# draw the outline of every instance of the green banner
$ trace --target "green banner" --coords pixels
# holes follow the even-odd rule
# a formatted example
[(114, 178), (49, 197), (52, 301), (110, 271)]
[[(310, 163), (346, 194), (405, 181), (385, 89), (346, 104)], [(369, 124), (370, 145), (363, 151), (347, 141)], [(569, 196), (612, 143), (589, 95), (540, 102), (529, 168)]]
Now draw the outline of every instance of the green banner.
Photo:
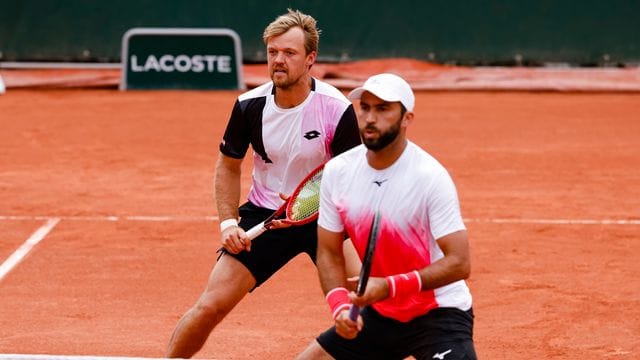
[(122, 79), (120, 87), (122, 90), (131, 89), (243, 89), (241, 44), (238, 35), (229, 29), (135, 28), (126, 32), (122, 40)]
[(121, 57), (121, 40), (124, 33), (130, 28), (232, 28), (242, 39), (243, 61), (250, 63), (267, 61), (262, 35), (265, 27), (289, 7), (314, 15), (321, 31), (318, 61), (346, 61), (376, 58), (405, 57), (445, 64), (478, 65), (540, 65), (562, 63), (587, 66), (638, 65), (640, 61), (640, 0), (585, 0), (581, 1), (557, 0), (518, 1), (496, 0), (483, 1), (399, 0), (373, 3), (377, 6), (363, 7), (361, 1), (327, 0), (255, 0), (241, 1), (181, 0), (0, 0), (0, 67), (11, 62), (44, 62), (118, 64), (124, 61)]

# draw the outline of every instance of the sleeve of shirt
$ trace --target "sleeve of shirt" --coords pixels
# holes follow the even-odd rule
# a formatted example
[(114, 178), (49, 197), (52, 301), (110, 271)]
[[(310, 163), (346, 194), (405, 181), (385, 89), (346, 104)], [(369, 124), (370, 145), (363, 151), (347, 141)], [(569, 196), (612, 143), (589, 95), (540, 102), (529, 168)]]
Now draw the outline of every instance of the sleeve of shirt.
[(336, 188), (335, 182), (338, 177), (336, 173), (335, 163), (331, 161), (325, 166), (321, 183), (320, 196), (320, 203), (318, 225), (329, 231), (336, 232), (340, 232), (344, 231), (344, 225), (338, 212), (336, 204), (333, 197), (334, 196), (333, 192)]
[(331, 148), (332, 156), (335, 156), (352, 148), (360, 144), (361, 142), (357, 120), (353, 105), (349, 105), (344, 111), (338, 124), (331, 144)]
[(236, 100), (221, 143), (220, 144), (220, 151), (226, 155), (233, 158), (240, 159), (244, 157), (248, 149), (250, 140), (248, 125), (242, 110), (240, 102)]
[(466, 229), (461, 214), (456, 188), (449, 174), (444, 169), (434, 180), (433, 184), (428, 194), (428, 200), (429, 204), (428, 208), (430, 225), (433, 236), (436, 240), (454, 232)]

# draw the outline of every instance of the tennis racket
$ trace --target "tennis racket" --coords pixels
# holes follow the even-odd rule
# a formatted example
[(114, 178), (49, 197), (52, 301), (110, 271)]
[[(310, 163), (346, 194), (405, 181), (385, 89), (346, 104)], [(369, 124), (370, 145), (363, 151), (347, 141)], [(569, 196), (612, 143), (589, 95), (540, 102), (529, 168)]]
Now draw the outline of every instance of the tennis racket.
[[(364, 256), (356, 290), (356, 294), (360, 296), (364, 295), (368, 281), (373, 261), (373, 257), (380, 229), (380, 214), (378, 210), (374, 214), (368, 239), (366, 251)], [(353, 305), (350, 310), (349, 317), (352, 321), (356, 321), (360, 312), (360, 307)]]
[(272, 227), (272, 222), (284, 213), (286, 217), (280, 221), (294, 225), (302, 225), (315, 220), (318, 216), (320, 197), (320, 186), (324, 165), (323, 163), (308, 174), (299, 184), (291, 195), (280, 208), (265, 220), (251, 228), (246, 233), (251, 241)]

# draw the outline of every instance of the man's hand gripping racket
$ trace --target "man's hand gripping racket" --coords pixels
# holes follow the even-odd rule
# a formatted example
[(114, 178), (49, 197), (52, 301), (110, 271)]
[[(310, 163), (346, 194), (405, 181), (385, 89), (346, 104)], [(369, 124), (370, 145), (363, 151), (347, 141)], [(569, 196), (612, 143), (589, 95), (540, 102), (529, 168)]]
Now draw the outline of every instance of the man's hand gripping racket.
[[(377, 210), (374, 214), (368, 239), (367, 246), (359, 276), (356, 292), (357, 296), (361, 296), (364, 295), (369, 278), (375, 250), (380, 230), (380, 214)], [(353, 304), (349, 313), (349, 318), (353, 321), (357, 321), (361, 308)]]
[[(318, 217), (320, 190), (320, 186), (324, 165), (324, 163), (313, 170), (302, 180), (294, 191), (280, 208), (274, 212), (271, 216), (262, 222), (247, 230), (246, 234), (250, 241), (251, 241), (266, 231), (273, 227), (273, 221), (277, 219), (284, 223), (292, 225), (301, 225), (306, 224), (314, 220)], [(278, 219), (284, 212), (285, 214), (285, 219)]]

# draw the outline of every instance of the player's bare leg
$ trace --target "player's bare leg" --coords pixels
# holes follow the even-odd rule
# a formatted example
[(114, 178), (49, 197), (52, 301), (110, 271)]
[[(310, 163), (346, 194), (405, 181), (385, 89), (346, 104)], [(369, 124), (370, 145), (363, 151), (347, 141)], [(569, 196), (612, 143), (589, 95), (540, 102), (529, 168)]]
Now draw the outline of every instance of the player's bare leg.
[(189, 358), (199, 351), (203, 346), (211, 332), (215, 327), (238, 303), (255, 285), (255, 280), (246, 267), (233, 257), (223, 255), (216, 264), (211, 273), (205, 290), (196, 303), (179, 321), (170, 340), (165, 356), (173, 358)]
[(335, 359), (325, 351), (319, 344), (316, 340), (313, 340), (306, 349), (295, 358), (295, 360), (330, 360)]

